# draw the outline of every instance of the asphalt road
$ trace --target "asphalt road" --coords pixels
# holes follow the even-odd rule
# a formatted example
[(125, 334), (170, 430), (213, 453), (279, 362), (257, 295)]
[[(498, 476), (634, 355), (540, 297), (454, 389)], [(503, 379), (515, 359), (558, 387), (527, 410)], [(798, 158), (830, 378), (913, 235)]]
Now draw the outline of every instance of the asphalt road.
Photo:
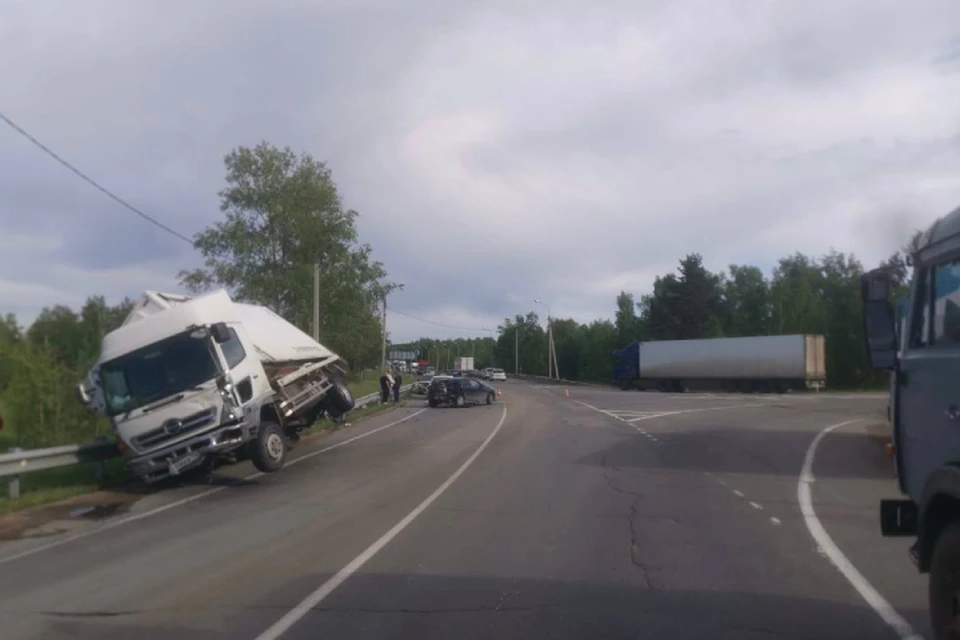
[[(589, 388), (545, 388), (509, 381), (500, 404), (464, 409), (424, 409), (417, 403), (301, 446), (292, 455), (308, 456), (277, 474), (242, 479), (254, 473), (242, 464), (225, 470), (214, 484), (184, 486), (152, 496), (105, 520), (37, 527), (32, 536), (0, 542), (0, 635), (4, 638), (166, 638), (401, 638), (670, 638), (756, 638), (867, 639), (899, 637), (856, 589), (872, 588), (900, 620), (927, 638), (925, 584), (909, 562), (905, 541), (880, 538), (876, 501), (897, 495), (888, 458), (859, 422), (838, 428), (821, 439), (812, 460), (811, 509), (833, 548), (814, 538), (801, 507), (800, 476), (812, 442), (824, 428), (860, 416), (877, 416), (884, 399), (866, 396), (791, 397), (641, 393)], [(860, 574), (852, 580), (831, 562), (830, 553), (840, 553)]]

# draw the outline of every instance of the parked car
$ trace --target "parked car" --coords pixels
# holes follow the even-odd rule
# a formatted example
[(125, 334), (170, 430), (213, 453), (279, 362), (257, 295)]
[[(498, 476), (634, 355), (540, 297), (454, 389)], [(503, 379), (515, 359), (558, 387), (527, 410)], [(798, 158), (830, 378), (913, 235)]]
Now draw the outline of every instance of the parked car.
[(493, 381), (506, 381), (507, 379), (506, 375), (504, 370), (500, 368), (491, 368), (488, 380), (489, 379)]
[(468, 405), (487, 404), (492, 404), (496, 398), (496, 389), (476, 379), (464, 377), (453, 377), (445, 378), (437, 377), (431, 382), (428, 392), (428, 403), (430, 407), (437, 407), (441, 405), (463, 407)]

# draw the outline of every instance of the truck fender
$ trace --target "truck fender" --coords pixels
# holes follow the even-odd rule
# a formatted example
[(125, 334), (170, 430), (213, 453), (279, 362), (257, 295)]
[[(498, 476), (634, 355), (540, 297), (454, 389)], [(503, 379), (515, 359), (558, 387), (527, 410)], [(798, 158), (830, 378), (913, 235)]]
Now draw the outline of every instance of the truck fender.
[(931, 559), (939, 535), (950, 522), (960, 519), (960, 464), (952, 463), (941, 467), (932, 473), (926, 483), (918, 504), (920, 515), (917, 534), (918, 546), (918, 567), (921, 572), (929, 571)]

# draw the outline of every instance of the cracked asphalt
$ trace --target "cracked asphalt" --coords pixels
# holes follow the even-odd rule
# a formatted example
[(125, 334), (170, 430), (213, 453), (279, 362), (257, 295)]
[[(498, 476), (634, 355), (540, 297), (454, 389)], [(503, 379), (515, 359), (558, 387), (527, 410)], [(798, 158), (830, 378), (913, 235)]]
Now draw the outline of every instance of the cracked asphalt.
[[(510, 382), (502, 386), (509, 412), (500, 432), (452, 484), (354, 572), (286, 630), (282, 638), (469, 638), (868, 639), (897, 637), (820, 552), (805, 525), (797, 501), (797, 481), (808, 445), (823, 427), (854, 417), (880, 415), (884, 399), (865, 395), (796, 397), (640, 393), (593, 388), (557, 388)], [(301, 446), (294, 454), (312, 453), (365, 433), (371, 434), (267, 476), (240, 481), (250, 470), (240, 465), (222, 471), (224, 489), (172, 507), (175, 502), (209, 491), (209, 486), (184, 486), (156, 495), (113, 518), (70, 530), (38, 538), (0, 542), (0, 638), (28, 638), (257, 638), (437, 491), (490, 436), (503, 414), (502, 406), (427, 410), (411, 405)], [(876, 501), (897, 495), (892, 471), (879, 443), (857, 424), (825, 437), (815, 460), (814, 507), (829, 535), (864, 575), (919, 632), (927, 635), (924, 583), (909, 564), (905, 541), (879, 538)], [(166, 506), (170, 509), (127, 522), (116, 520)]]

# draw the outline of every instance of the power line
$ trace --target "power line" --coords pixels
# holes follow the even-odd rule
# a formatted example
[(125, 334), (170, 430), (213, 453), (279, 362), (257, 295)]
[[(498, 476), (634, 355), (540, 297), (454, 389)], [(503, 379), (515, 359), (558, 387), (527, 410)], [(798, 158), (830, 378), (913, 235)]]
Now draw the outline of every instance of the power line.
[(194, 246), (194, 242), (190, 239), (169, 227), (120, 198), (72, 165), (34, 137), (0, 111), (0, 119), (50, 156), (82, 179), (124, 207), (156, 226), (176, 237)]
[(388, 311), (426, 323), (440, 327), (476, 333), (477, 332), (492, 332), (495, 330), (484, 328), (469, 328), (446, 324), (426, 319), (388, 307), (387, 306)]

